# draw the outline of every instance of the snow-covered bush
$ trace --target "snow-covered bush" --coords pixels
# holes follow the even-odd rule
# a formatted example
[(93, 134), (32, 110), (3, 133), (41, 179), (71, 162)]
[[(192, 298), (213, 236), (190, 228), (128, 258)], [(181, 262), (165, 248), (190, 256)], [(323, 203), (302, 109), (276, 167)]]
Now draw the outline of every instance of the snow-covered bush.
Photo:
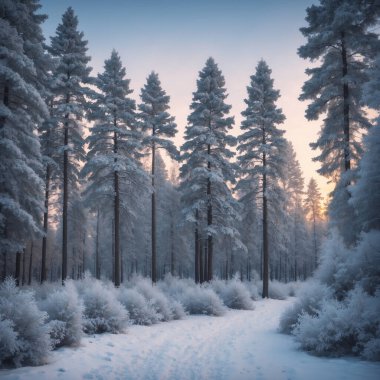
[(83, 307), (74, 284), (71, 280), (66, 282), (64, 287), (55, 288), (46, 298), (39, 301), (38, 305), (40, 309), (47, 312), (48, 316), (50, 335), (52, 339), (52, 345), (55, 347), (76, 345), (79, 344), (82, 334), (82, 321)]
[(253, 302), (248, 291), (244, 285), (240, 281), (235, 278), (228, 281), (216, 280), (211, 281), (211, 287), (222, 300), (225, 305), (230, 308), (235, 309), (253, 310), (254, 308)]
[(49, 352), (51, 348), (48, 330), (44, 323), (47, 317), (46, 313), (38, 309), (34, 296), (34, 293), (28, 290), (20, 290), (15, 284), (13, 279), (8, 278), (0, 286), (0, 366), (40, 365), (46, 363)]
[(345, 245), (342, 238), (337, 231), (333, 231), (328, 239), (327, 238), (322, 246), (320, 265), (316, 272), (315, 276), (320, 282), (329, 286), (333, 289), (335, 294), (339, 299), (343, 299), (347, 291), (351, 290), (354, 286), (356, 274), (351, 271), (349, 263), (354, 253), (352, 249), (348, 249)]
[(318, 355), (336, 355), (355, 354), (369, 360), (380, 360), (380, 231), (371, 231), (362, 234), (356, 246), (347, 248), (340, 237), (336, 233), (332, 234), (324, 246), (321, 265), (316, 274), (315, 281), (305, 288), (298, 302), (291, 308), (285, 312), (280, 321), (280, 331), (294, 334), (301, 347)]
[(161, 321), (168, 321), (174, 319), (173, 311), (171, 307), (170, 302), (166, 296), (161, 291), (157, 285), (153, 286), (150, 280), (141, 277), (137, 277), (132, 281), (134, 281), (136, 290), (145, 297), (145, 298), (154, 308), (156, 312), (159, 316)]
[(360, 237), (359, 242), (352, 258), (350, 274), (355, 276), (357, 281), (368, 294), (373, 295), (375, 294), (376, 290), (380, 283), (380, 231), (374, 230), (367, 233), (363, 233)]
[(160, 321), (161, 316), (157, 313), (155, 308), (152, 303), (146, 300), (143, 295), (139, 293), (136, 289), (121, 287), (118, 292), (117, 298), (120, 302), (127, 310), (132, 324), (143, 325), (151, 325), (156, 323)]
[(256, 282), (254, 281), (245, 281), (244, 284), (249, 293), (251, 298), (256, 301), (260, 299), (262, 297), (258, 288), (258, 286)]
[(289, 297), (293, 297), (297, 296), (303, 284), (299, 281), (294, 281), (286, 283), (287, 293)]
[(116, 299), (116, 291), (111, 284), (102, 283), (101, 281), (91, 278), (85, 278), (84, 280), (77, 283), (79, 293), (84, 305), (83, 326), (85, 332), (90, 334), (93, 333), (102, 333), (107, 332), (114, 333), (123, 332), (127, 327), (129, 320), (127, 311), (120, 302)]
[(224, 315), (226, 311), (222, 301), (216, 294), (212, 289), (202, 286), (197, 285), (197, 286), (186, 288), (184, 292), (179, 295), (180, 299), (179, 300), (184, 307), (187, 312), (191, 314), (202, 314), (220, 316)]
[(323, 300), (331, 297), (332, 289), (315, 281), (310, 281), (305, 284), (296, 303), (286, 310), (281, 317), (279, 331), (285, 333), (291, 333), (295, 327), (301, 315), (307, 314), (311, 316), (315, 316), (321, 308)]
[(359, 287), (355, 287), (343, 302), (336, 299), (326, 299), (322, 300), (321, 309), (314, 314), (302, 313), (293, 331), (296, 339), (304, 349), (320, 355), (333, 355), (358, 354), (369, 360), (380, 360), (380, 288), (374, 296), (370, 296)]

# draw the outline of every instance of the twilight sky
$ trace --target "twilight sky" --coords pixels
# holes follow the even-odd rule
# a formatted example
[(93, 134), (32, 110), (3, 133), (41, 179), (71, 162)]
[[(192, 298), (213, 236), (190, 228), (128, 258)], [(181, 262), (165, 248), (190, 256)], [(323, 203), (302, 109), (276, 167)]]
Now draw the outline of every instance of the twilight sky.
[(227, 103), (232, 105), (231, 114), (235, 116), (234, 135), (238, 134), (247, 86), (259, 59), (263, 58), (271, 68), (275, 88), (280, 90), (281, 97), (278, 103), (287, 118), (282, 128), (286, 130), (285, 135), (293, 144), (303, 171), (306, 185), (312, 176), (317, 179), (323, 193), (330, 190), (325, 179), (316, 174), (318, 163), (311, 162), (314, 155), (308, 144), (315, 140), (322, 121), (308, 122), (304, 117), (306, 103), (297, 101), (305, 78), (304, 69), (311, 64), (297, 56), (297, 48), (305, 41), (298, 29), (305, 24), (305, 9), (318, 0), (133, 0), (41, 0), (42, 11), (50, 17), (42, 26), (48, 43), (67, 7), (72, 6), (79, 19), (79, 27), (89, 42), (89, 54), (92, 58), (93, 75), (103, 70), (103, 64), (114, 48), (119, 52), (127, 71), (127, 77), (131, 79), (132, 96), (139, 102), (140, 89), (144, 84), (147, 76), (153, 70), (158, 73), (164, 89), (171, 98), (171, 114), (175, 116), (179, 131), (177, 146), (181, 144), (192, 95), (196, 88), (196, 80), (208, 57), (213, 56), (225, 76), (228, 94)]

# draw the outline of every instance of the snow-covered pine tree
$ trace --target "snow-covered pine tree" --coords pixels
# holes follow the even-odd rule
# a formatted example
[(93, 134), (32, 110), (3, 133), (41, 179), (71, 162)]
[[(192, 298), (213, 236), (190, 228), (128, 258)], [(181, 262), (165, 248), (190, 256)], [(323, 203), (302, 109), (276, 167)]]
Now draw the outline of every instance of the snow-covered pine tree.
[(138, 106), (140, 112), (139, 117), (141, 120), (141, 125), (144, 135), (143, 144), (150, 150), (151, 156), (152, 195), (151, 196), (152, 210), (151, 225), (152, 229), (151, 238), (152, 249), (151, 254), (151, 272), (152, 282), (155, 283), (157, 279), (157, 272), (156, 263), (157, 257), (156, 228), (156, 203), (155, 180), (155, 158), (156, 150), (161, 148), (165, 150), (171, 158), (177, 159), (177, 150), (170, 138), (173, 138), (177, 132), (177, 127), (172, 116), (168, 112), (170, 98), (163, 89), (157, 73), (153, 72), (147, 77), (147, 82), (141, 90), (141, 99), (142, 103)]
[(86, 101), (85, 95), (90, 93), (85, 84), (91, 80), (89, 76), (91, 69), (88, 65), (90, 58), (86, 55), (87, 49), (87, 42), (84, 38), (83, 32), (78, 32), (78, 19), (70, 6), (62, 17), (62, 23), (58, 25), (55, 36), (51, 38), (50, 52), (57, 60), (53, 73), (55, 80), (53, 84), (54, 104), (54, 112), (57, 122), (57, 131), (60, 135), (60, 145), (62, 172), (62, 185), (63, 189), (62, 198), (63, 203), (62, 216), (62, 282), (67, 278), (68, 254), (68, 222), (69, 194), (78, 189), (79, 166), (84, 160), (85, 154), (84, 150), (83, 127), (81, 121), (84, 117)]
[(139, 162), (141, 145), (141, 135), (136, 126), (135, 101), (128, 96), (133, 92), (130, 88), (130, 80), (126, 78), (126, 71), (117, 52), (113, 50), (109, 59), (105, 60), (104, 72), (99, 74), (95, 82), (100, 91), (92, 95), (94, 101), (91, 106), (90, 119), (95, 121), (87, 140), (89, 147), (88, 158), (81, 175), (87, 176), (90, 182), (85, 191), (86, 203), (95, 210), (101, 205), (107, 209), (112, 209), (114, 225), (113, 243), (114, 251), (114, 280), (115, 286), (119, 286), (121, 281), (120, 254), (120, 233), (121, 225), (120, 216), (121, 210), (130, 207), (130, 201), (124, 193), (126, 185), (140, 186), (142, 179), (147, 177)]
[(3, 1), (0, 10), (0, 48), (1, 52), (0, 75), (0, 250), (4, 258), (4, 268), (7, 269), (7, 254), (16, 254), (16, 279), (20, 278), (20, 270), (21, 252), (30, 237), (41, 233), (40, 219), (43, 211), (43, 202), (42, 195), (43, 183), (41, 179), (42, 169), (40, 147), (36, 129), (47, 115), (47, 108), (40, 92), (44, 88), (41, 74), (46, 63), (46, 57), (43, 51), (43, 38), (40, 24), (45, 20), (46, 16), (37, 14), (39, 7), (38, 1)]
[(313, 159), (322, 163), (318, 173), (331, 179), (337, 184), (330, 209), (330, 223), (337, 227), (347, 243), (352, 243), (356, 236), (351, 227), (353, 222), (354, 212), (348, 201), (350, 196), (346, 188), (352, 180), (352, 170), (360, 155), (361, 149), (359, 139), (361, 129), (367, 129), (370, 125), (360, 103), (363, 83), (367, 80), (365, 69), (369, 58), (373, 57), (379, 43), (377, 35), (368, 29), (377, 23), (380, 12), (378, 2), (365, 0), (320, 0), (320, 4), (307, 8), (307, 18), (308, 26), (300, 29), (302, 33), (307, 39), (307, 43), (299, 48), (298, 53), (303, 59), (319, 60), (321, 64), (305, 71), (311, 77), (305, 82), (300, 99), (311, 101), (307, 108), (306, 115), (307, 120), (316, 120), (322, 115), (326, 114), (318, 139), (315, 143), (310, 144), (313, 149), (320, 150), (320, 154)]
[(305, 196), (304, 203), (307, 218), (311, 226), (312, 243), (312, 247), (314, 260), (314, 269), (317, 267), (320, 248), (321, 244), (322, 212), (322, 196), (315, 179), (311, 178), (308, 184)]
[[(286, 145), (284, 171), (284, 175), (280, 182), (281, 182), (285, 195), (285, 201), (282, 206), (284, 212), (280, 221), (279, 230), (275, 237), (275, 242), (280, 236), (283, 249), (277, 247), (276, 251), (281, 252), (279, 257), (276, 261), (280, 260), (282, 276), (285, 280), (292, 279), (296, 281), (301, 278), (306, 278), (311, 272), (311, 266), (312, 264), (306, 218), (306, 214), (303, 207), (304, 183), (303, 174), (295, 152), (292, 143), (287, 140)], [(281, 216), (281, 211), (276, 212)]]
[(237, 148), (239, 153), (238, 159), (241, 177), (235, 189), (243, 192), (252, 192), (251, 182), (255, 183), (259, 178), (259, 192), (261, 196), (262, 205), (263, 259), (263, 298), (268, 297), (269, 272), (269, 256), (268, 223), (274, 217), (268, 214), (268, 202), (274, 207), (276, 202), (283, 198), (282, 190), (278, 182), (283, 176), (284, 161), (286, 150), (286, 142), (283, 137), (284, 131), (279, 129), (277, 125), (283, 123), (285, 118), (281, 110), (275, 104), (280, 95), (278, 90), (273, 89), (273, 80), (270, 76), (271, 71), (264, 60), (260, 60), (256, 68), (256, 73), (250, 77), (251, 81), (247, 88), (248, 98), (244, 100), (248, 107), (242, 112), (244, 119), (241, 125), (242, 133), (238, 138), (239, 144)]
[[(182, 155), (181, 178), (181, 187), (183, 194), (184, 212), (186, 220), (195, 224), (195, 235), (198, 240), (203, 233), (207, 238), (207, 267), (204, 267), (204, 280), (211, 281), (213, 277), (213, 239), (227, 235), (233, 239), (235, 244), (242, 246), (239, 233), (236, 227), (237, 222), (240, 218), (238, 211), (238, 204), (232, 196), (228, 183), (235, 184), (235, 174), (234, 167), (229, 160), (235, 155), (230, 148), (236, 144), (236, 138), (227, 132), (232, 129), (234, 122), (233, 117), (228, 116), (231, 106), (224, 103), (227, 97), (224, 78), (213, 58), (209, 58), (199, 75), (197, 82), (197, 89), (193, 94), (193, 101), (190, 107), (192, 112), (188, 117), (188, 124), (185, 131), (185, 141), (181, 148)], [(199, 268), (200, 253), (197, 242), (195, 242), (195, 266)], [(204, 231), (200, 231), (204, 224)]]

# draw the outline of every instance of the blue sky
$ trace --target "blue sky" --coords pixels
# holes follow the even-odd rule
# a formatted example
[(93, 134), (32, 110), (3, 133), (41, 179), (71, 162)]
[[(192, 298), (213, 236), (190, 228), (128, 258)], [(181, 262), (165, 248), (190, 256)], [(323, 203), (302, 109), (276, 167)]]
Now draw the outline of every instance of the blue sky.
[(52, 36), (66, 8), (72, 6), (79, 19), (79, 27), (89, 42), (89, 54), (92, 58), (91, 65), (96, 73), (102, 70), (104, 60), (108, 58), (113, 48), (118, 51), (127, 70), (127, 75), (131, 80), (131, 86), (134, 91), (133, 97), (138, 101), (140, 90), (152, 69), (159, 74), (163, 87), (171, 97), (171, 112), (176, 118), (179, 129), (177, 144), (181, 144), (192, 95), (196, 87), (196, 79), (207, 58), (213, 56), (225, 76), (229, 96), (227, 101), (231, 104), (236, 123), (234, 133), (237, 134), (246, 95), (246, 87), (259, 59), (264, 58), (271, 68), (276, 87), (282, 93), (279, 103), (287, 118), (283, 126), (286, 131), (286, 137), (293, 143), (307, 182), (313, 175), (325, 193), (328, 189), (325, 180), (314, 173), (319, 164), (311, 162), (314, 155), (308, 144), (316, 139), (321, 122), (307, 122), (304, 115), (306, 104), (297, 101), (305, 78), (304, 70), (310, 63), (297, 57), (297, 48), (305, 41), (298, 29), (305, 24), (306, 8), (318, 0), (203, 0), (142, 0), (138, 1), (120, 0), (41, 0), (42, 11), (50, 16), (43, 26), (45, 37)]

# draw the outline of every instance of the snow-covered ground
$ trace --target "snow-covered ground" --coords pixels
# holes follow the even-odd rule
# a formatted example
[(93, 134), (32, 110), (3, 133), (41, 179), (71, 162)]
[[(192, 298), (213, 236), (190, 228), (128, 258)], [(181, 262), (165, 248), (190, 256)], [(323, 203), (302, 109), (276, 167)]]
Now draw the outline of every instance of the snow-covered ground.
[(50, 380), (55, 379), (141, 379), (148, 380), (161, 379), (186, 380), (197, 379), (218, 380), (226, 379), (241, 380), (266, 379), (271, 380), (284, 379), (321, 380), (380, 379), (380, 363), (365, 362), (354, 358), (344, 359), (331, 359), (315, 357), (298, 350), (293, 338), (276, 332), (280, 315), (295, 299), (286, 301), (266, 300), (256, 302), (256, 309), (252, 311), (229, 311), (224, 317), (191, 316), (184, 320), (176, 321), (150, 326), (131, 326), (126, 334), (115, 335), (107, 334), (84, 338), (79, 348), (63, 348), (53, 352), (49, 365), (38, 367), (27, 367), (11, 370), (0, 370), (0, 379)]

